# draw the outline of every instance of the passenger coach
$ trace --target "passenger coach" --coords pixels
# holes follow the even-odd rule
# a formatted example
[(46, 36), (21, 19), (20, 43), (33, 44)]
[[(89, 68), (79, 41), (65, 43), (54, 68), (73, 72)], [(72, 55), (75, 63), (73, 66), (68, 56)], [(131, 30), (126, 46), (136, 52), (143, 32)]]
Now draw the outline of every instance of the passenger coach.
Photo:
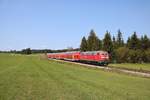
[(108, 65), (109, 59), (109, 54), (105, 51), (93, 51), (85, 52), (75, 51), (71, 51), (73, 52), (68, 52), (54, 53), (47, 53), (48, 58), (51, 59), (60, 59), (64, 60), (77, 61), (88, 62), (92, 63), (96, 63), (100, 65)]

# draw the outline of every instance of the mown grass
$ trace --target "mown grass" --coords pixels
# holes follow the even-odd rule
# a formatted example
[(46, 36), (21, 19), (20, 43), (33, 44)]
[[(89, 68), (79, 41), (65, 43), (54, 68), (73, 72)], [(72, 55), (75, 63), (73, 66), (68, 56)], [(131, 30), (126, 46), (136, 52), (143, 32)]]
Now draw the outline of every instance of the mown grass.
[(109, 64), (109, 66), (111, 66), (119, 68), (125, 68), (132, 69), (141, 70), (145, 70), (150, 71), (150, 63), (134, 64), (132, 63), (123, 63), (121, 64)]
[(90, 69), (82, 67), (78, 65), (65, 64), (59, 63), (54, 61), (42, 60), (37, 56), (26, 56), (18, 55), (0, 54), (0, 100), (149, 100), (150, 98), (150, 79), (137, 77), (108, 72), (106, 72), (96, 69)]

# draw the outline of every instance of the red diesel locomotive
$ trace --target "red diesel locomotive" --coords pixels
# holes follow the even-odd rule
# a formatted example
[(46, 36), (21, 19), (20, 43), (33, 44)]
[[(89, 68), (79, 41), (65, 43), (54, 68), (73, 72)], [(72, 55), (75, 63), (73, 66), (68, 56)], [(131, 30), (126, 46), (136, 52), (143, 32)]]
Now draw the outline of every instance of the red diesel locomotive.
[(64, 60), (77, 61), (91, 62), (96, 63), (102, 65), (108, 65), (109, 58), (109, 54), (105, 51), (91, 51), (85, 52), (75, 51), (71, 51), (73, 52), (69, 52), (55, 53), (47, 53), (48, 58), (51, 59), (60, 59)]

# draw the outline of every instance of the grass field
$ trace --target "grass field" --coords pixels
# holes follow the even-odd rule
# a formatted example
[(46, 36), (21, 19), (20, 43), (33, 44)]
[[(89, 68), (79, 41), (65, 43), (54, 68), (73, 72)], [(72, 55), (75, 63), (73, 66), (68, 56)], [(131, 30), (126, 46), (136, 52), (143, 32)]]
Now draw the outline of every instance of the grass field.
[(120, 64), (109, 64), (109, 66), (117, 67), (124, 68), (134, 69), (141, 70), (145, 70), (150, 71), (150, 63), (137, 64), (127, 63), (124, 63)]
[(43, 60), (39, 59), (39, 56), (35, 55), (36, 56), (9, 55), (7, 54), (0, 54), (0, 100), (149, 100), (150, 98), (150, 79), (131, 76), (114, 73), (109, 72), (105, 72), (97, 69), (91, 69), (82, 67), (78, 65), (68, 64), (64, 64), (53, 61)]

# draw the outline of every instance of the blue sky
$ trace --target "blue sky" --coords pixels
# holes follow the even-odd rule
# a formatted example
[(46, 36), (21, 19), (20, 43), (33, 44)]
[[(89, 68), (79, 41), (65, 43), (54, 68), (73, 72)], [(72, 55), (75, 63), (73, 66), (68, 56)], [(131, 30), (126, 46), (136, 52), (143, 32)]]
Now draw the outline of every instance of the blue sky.
[(79, 47), (82, 36), (88, 36), (91, 29), (94, 29), (97, 35), (102, 40), (106, 31), (106, 30), (110, 31), (112, 35), (116, 35), (118, 28), (123, 32), (123, 36), (125, 41), (135, 30), (139, 36), (146, 34), (150, 37), (150, 0), (0, 0), (0, 50), (8, 50), (13, 49), (20, 50), (29, 47), (33, 49), (41, 49), (45, 48), (54, 49), (61, 49), (69, 47), (75, 47), (73, 48)]

